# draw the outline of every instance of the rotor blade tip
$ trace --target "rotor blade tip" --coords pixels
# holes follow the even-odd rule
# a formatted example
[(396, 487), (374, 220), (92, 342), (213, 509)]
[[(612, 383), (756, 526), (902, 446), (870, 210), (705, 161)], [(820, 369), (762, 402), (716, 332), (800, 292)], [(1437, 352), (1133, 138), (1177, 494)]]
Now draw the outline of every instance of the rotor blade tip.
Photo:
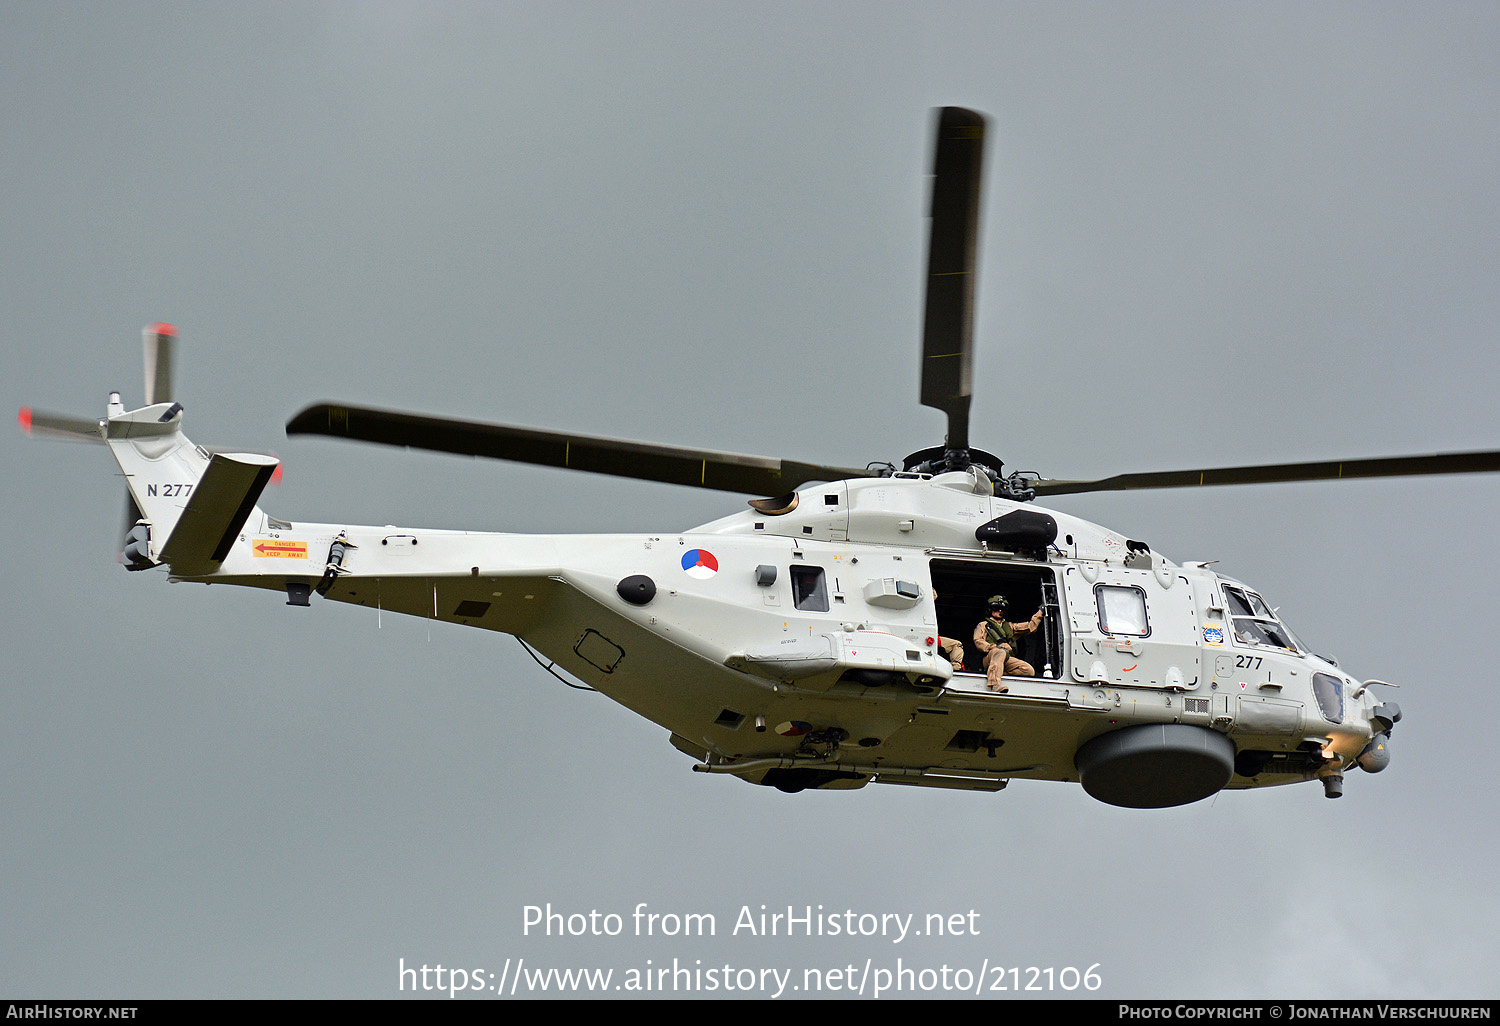
[(328, 404), (315, 404), (307, 407), (295, 414), (285, 425), (285, 430), (288, 435), (308, 433), (317, 433), (316, 425), (328, 419)]
[(149, 326), (146, 330), (148, 334), (163, 335), (174, 337), (177, 335), (177, 330), (174, 325), (162, 322), (158, 322)]
[(18, 412), (18, 421), (21, 428), (25, 433), (30, 434), (32, 430), (32, 411), (30, 407), (21, 407)]

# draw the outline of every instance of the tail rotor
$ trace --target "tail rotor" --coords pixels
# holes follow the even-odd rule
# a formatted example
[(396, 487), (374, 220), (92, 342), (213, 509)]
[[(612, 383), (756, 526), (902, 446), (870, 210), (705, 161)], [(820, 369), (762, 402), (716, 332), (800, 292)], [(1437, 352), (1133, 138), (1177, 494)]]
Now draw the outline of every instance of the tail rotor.
[[(145, 406), (174, 401), (173, 378), (175, 352), (177, 341), (177, 329), (171, 324), (160, 322), (142, 328)], [(120, 536), (120, 549), (116, 554), (117, 560), (129, 570), (148, 569), (155, 565), (148, 553), (148, 527), (142, 522), (143, 515), (127, 487), (124, 496), (123, 526)]]
[(177, 341), (177, 330), (172, 324), (156, 323), (142, 329), (143, 345), (145, 392), (145, 405), (149, 406), (175, 400), (173, 388), (173, 372), (175, 352)]

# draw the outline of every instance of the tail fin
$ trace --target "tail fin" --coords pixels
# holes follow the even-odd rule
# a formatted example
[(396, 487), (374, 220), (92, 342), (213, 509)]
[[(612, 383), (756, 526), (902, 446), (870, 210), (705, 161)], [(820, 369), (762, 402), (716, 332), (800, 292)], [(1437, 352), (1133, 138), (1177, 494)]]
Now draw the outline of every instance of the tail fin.
[(177, 403), (160, 403), (126, 413), (114, 397), (105, 425), (106, 442), (126, 478), (131, 498), (140, 516), (126, 547), (127, 566), (137, 570), (166, 562), (178, 573), (195, 574), (213, 572), (223, 560), (279, 463), (274, 457), (250, 453), (212, 453), (192, 443), (180, 430), (182, 407)]
[(127, 569), (138, 570), (168, 564), (176, 574), (195, 575), (210, 573), (219, 567), (279, 464), (277, 458), (261, 454), (211, 452), (190, 442), (181, 432), (182, 405), (173, 401), (172, 368), (177, 332), (170, 324), (154, 324), (143, 330), (147, 406), (126, 412), (118, 393), (111, 394), (105, 418), (101, 421), (22, 408), (19, 423), (27, 433), (107, 444), (127, 480), (124, 545), (121, 558)]

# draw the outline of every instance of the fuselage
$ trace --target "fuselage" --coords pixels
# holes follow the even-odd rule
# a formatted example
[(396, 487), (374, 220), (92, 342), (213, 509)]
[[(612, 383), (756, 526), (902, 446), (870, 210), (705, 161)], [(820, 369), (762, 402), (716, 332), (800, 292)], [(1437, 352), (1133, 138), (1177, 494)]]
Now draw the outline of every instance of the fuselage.
[[(254, 511), (220, 568), (200, 580), (323, 593), (325, 598), (514, 634), (569, 673), (665, 728), (702, 769), (784, 787), (856, 787), (874, 781), (996, 790), (1014, 778), (1079, 781), (1079, 752), (1099, 735), (1152, 723), (1197, 727), (1231, 741), (1235, 772), (1224, 786), (1242, 788), (1337, 776), (1384, 737), (1379, 700), (1331, 662), (1306, 650), (1252, 589), (1197, 565), (1177, 566), (1141, 543), (1068, 514), (996, 497), (969, 473), (850, 480), (803, 488), (790, 508), (771, 515), (750, 509), (679, 534), (574, 536), (497, 534), (286, 522)], [(994, 593), (1008, 597), (1007, 620), (1023, 621), (1041, 610), (1040, 628), (1017, 640), (1016, 652), (1037, 674), (1005, 678), (1005, 694), (991, 691), (973, 639)], [(945, 638), (964, 645), (961, 668), (942, 652)], [(338, 570), (327, 569), (335, 541), (342, 545)]]

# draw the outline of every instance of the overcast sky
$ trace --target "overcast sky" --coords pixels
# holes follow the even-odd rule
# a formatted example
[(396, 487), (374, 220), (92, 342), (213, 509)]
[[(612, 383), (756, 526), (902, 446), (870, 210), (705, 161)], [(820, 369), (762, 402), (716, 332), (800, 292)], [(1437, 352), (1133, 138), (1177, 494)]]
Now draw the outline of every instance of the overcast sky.
[[(163, 319), (181, 328), (178, 392), (194, 442), (279, 452), (287, 470), (262, 505), (284, 519), (527, 532), (680, 531), (741, 508), (733, 495), (283, 435), (287, 418), (322, 398), (857, 467), (941, 442), (942, 416), (916, 403), (933, 107), (960, 103), (991, 115), (978, 304), (973, 440), (1017, 468), (1061, 476), (1499, 447), (1500, 8), (1492, 3), (25, 3), (0, 1), (0, 299), (9, 331), (0, 386), (7, 402), (100, 416), (110, 389), (141, 403), (140, 326)], [(1099, 804), (1073, 785), (1022, 781), (995, 795), (880, 786), (795, 796), (693, 772), (659, 726), (547, 676), (510, 637), (323, 603), (295, 610), (274, 593), (179, 585), (113, 563), (121, 490), (103, 450), (31, 440), (0, 432), (0, 509), (13, 561), (0, 588), (0, 995), (15, 997), (399, 997), (401, 963), (499, 973), (508, 958), (541, 968), (898, 968), (1034, 967), (1096, 969), (1100, 997), (1497, 997), (1494, 598), (1500, 479), (1455, 477), (1071, 497), (1055, 505), (1256, 585), (1298, 633), (1354, 675), (1402, 685), (1389, 770), (1351, 774), (1339, 802), (1314, 783), (1228, 794), (1176, 810), (1128, 811)], [(962, 938), (765, 938), (731, 933), (741, 907), (975, 916)], [(625, 915), (621, 937), (547, 937), (524, 930), (527, 905)], [(715, 916), (714, 938), (636, 938), (628, 915), (640, 902), (657, 912)]]

